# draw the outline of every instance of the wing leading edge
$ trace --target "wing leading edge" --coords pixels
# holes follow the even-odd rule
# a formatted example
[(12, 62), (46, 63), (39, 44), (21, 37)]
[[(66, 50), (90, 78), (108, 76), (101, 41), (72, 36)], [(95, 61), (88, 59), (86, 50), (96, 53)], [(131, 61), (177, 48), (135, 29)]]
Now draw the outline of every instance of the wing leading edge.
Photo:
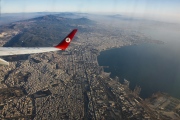
[[(57, 46), (51, 47), (0, 47), (0, 56), (5, 56), (16, 55), (25, 54), (40, 53), (53, 51), (64, 50), (68, 47), (73, 38), (77, 31), (77, 29), (74, 29), (71, 33), (64, 38)], [(0, 59), (0, 64), (8, 65), (8, 62), (2, 59)]]

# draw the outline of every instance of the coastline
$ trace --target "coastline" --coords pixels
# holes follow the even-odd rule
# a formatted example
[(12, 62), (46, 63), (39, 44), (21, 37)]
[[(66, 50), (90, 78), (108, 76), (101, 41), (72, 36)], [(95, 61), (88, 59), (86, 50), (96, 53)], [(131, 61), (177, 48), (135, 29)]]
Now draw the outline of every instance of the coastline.
[[(112, 72), (112, 70), (110, 73), (108, 69), (108, 72), (105, 71), (106, 68), (103, 67), (106, 66), (111, 67), (107, 65), (107, 63), (103, 65), (101, 65), (99, 59), (98, 61), (98, 56), (102, 55), (101, 54), (101, 52), (102, 52), (114, 49), (121, 49), (123, 47), (127, 47), (136, 45), (138, 44), (131, 44), (133, 45), (126, 46), (122, 46), (118, 48), (112, 48), (104, 50), (100, 52), (99, 53), (97, 57), (97, 60), (98, 66), (102, 67), (104, 72), (105, 72), (109, 74), (109, 77), (113, 79), (115, 76), (113, 77), (111, 76)], [(142, 97), (145, 99), (151, 97), (153, 93), (157, 93), (155, 92), (161, 91), (169, 94), (170, 93), (160, 90), (156, 91), (152, 93), (150, 93), (152, 94), (146, 97)], [(133, 90), (135, 89), (133, 88), (137, 85), (138, 85), (136, 82), (136, 85), (133, 85), (134, 87), (130, 86), (132, 87), (130, 87), (132, 91)], [(166, 44), (163, 42), (159, 42), (161, 43), (157, 43), (160, 44)], [(174, 97), (178, 99), (180, 99), (180, 98), (173, 96)], [(141, 43), (137, 45), (143, 45)], [(130, 84), (134, 84), (135, 83), (130, 83)], [(128, 81), (128, 78), (124, 78), (127, 79)], [(111, 59), (113, 58), (111, 57), (110, 57)], [(119, 82), (122, 83), (124, 82)], [(141, 85), (140, 86), (143, 88)], [(109, 59), (108, 61), (110, 61)], [(137, 81), (139, 81), (138, 79)], [(144, 92), (143, 94), (145, 94)], [(142, 90), (143, 92), (143, 89)]]

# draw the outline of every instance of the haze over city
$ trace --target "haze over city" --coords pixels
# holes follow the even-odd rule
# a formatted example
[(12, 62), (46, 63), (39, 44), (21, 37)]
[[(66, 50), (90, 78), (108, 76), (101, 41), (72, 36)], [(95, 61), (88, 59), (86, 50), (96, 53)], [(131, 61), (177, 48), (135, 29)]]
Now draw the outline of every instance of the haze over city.
[(76, 12), (85, 13), (106, 14), (116, 14), (127, 15), (133, 17), (138, 17), (148, 19), (161, 20), (165, 21), (178, 22), (180, 21), (179, 11), (180, 11), (179, 5), (180, 7), (180, 1), (178, 0), (150, 0), (152, 1), (146, 0), (90, 0), (92, 1), (84, 0), (70, 0), (66, 1), (62, 0), (31, 0), (27, 1), (23, 0), (14, 0), (16, 1), (8, 0), (1, 0), (1, 13), (17, 13), (38, 12)]

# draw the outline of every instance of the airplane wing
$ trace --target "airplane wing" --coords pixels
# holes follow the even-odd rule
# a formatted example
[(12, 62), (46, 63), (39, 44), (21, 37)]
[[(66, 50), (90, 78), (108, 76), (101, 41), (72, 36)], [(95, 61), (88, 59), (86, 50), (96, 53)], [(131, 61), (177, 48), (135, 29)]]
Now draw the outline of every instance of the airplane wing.
[[(53, 51), (64, 50), (68, 47), (74, 36), (77, 31), (77, 29), (74, 29), (71, 33), (64, 38), (63, 41), (60, 42), (57, 46), (51, 47), (0, 47), (0, 56), (5, 56), (16, 55), (25, 54), (40, 53)], [(0, 64), (7, 65), (8, 65), (10, 64), (6, 61), (2, 59), (0, 59)]]

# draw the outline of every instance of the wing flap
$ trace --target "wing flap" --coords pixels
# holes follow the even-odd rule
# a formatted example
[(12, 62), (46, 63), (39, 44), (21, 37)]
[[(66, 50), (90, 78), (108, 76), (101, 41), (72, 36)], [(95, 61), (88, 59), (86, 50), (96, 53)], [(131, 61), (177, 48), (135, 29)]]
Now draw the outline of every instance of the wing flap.
[(2, 59), (0, 59), (0, 64), (5, 65), (9, 65), (9, 62), (6, 61)]

